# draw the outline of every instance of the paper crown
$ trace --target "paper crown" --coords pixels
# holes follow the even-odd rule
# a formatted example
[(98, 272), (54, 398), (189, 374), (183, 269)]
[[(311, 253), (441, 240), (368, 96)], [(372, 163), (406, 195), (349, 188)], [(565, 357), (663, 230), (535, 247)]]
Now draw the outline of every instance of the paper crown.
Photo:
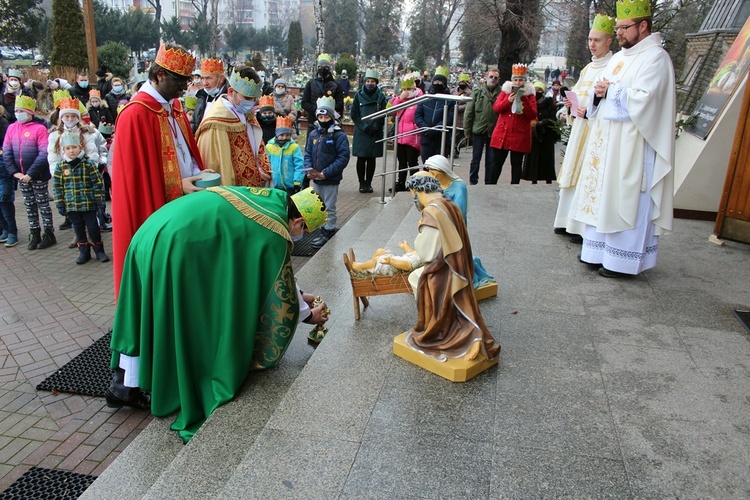
[(291, 133), (293, 126), (293, 120), (289, 117), (283, 117), (279, 116), (276, 120), (276, 135), (279, 135), (281, 133)]
[(439, 66), (435, 69), (435, 76), (439, 75), (444, 77), (447, 79), (449, 76), (449, 70), (447, 67)]
[(15, 77), (20, 79), (24, 76), (23, 75), (22, 71), (18, 69), (8, 69), (7, 72), (7, 76), (10, 77)]
[(155, 59), (155, 63), (167, 70), (173, 73), (183, 76), (190, 76), (195, 66), (195, 57), (189, 53), (177, 48), (171, 48), (167, 49), (164, 44), (161, 44), (159, 50)]
[(613, 35), (616, 21), (616, 19), (606, 15), (602, 14), (597, 14), (593, 22), (591, 29), (602, 32), (608, 34)]
[(185, 99), (185, 108), (189, 110), (194, 110), (197, 104), (197, 97), (195, 96), (186, 96)]
[(53, 92), (53, 97), (54, 107), (58, 108), (59, 104), (62, 99), (67, 99), (71, 98), (71, 96), (68, 90), (56, 90), (54, 91)]
[(651, 17), (651, 9), (649, 0), (618, 0), (616, 6), (617, 20), (624, 20), (642, 18)]
[(141, 73), (137, 73), (135, 77), (135, 83), (137, 84), (146, 82), (148, 79), (148, 75), (145, 71)]
[(112, 135), (114, 132), (114, 125), (110, 124), (106, 124), (103, 122), (101, 122), (98, 127), (98, 131), (103, 134), (106, 135)]
[(463, 73), (459, 75), (458, 80), (460, 82), (469, 82), (470, 80), (470, 76), (467, 74)]
[(318, 194), (314, 192), (311, 186), (291, 196), (292, 199), (303, 218), (309, 231), (313, 231), (326, 223), (327, 215), (324, 205)]
[(91, 89), (89, 92), (89, 99), (95, 97), (101, 100), (101, 92), (97, 89)]
[[(334, 112), (335, 108), (335, 101), (332, 97), (328, 96), (324, 96), (319, 98), (316, 102), (316, 106), (318, 110), (323, 109), (328, 109)], [(321, 114), (316, 111), (316, 115)]]
[(224, 74), (224, 66), (222, 61), (214, 58), (210, 58), (202, 61), (200, 67), (200, 72), (201, 76), (210, 75), (219, 75)]
[(259, 98), (258, 102), (259, 110), (261, 111), (265, 110), (262, 108), (270, 108), (273, 110), (275, 106), (273, 97), (269, 95), (266, 95)]
[(538, 80), (533, 83), (534, 88), (545, 92), (546, 88), (545, 84), (541, 81)]
[(365, 79), (371, 78), (377, 80), (379, 83), (379, 75), (377, 70), (372, 68), (371, 69), (367, 69), (365, 75)]
[(33, 113), (35, 111), (36, 101), (31, 97), (23, 95), (18, 95), (15, 100), (15, 109), (23, 109), (29, 111)]
[(81, 146), (80, 138), (80, 134), (76, 133), (64, 133), (60, 135), (60, 147), (73, 146)]
[(119, 116), (122, 111), (124, 110), (127, 105), (127, 103), (122, 103), (124, 104), (120, 104), (117, 108), (117, 115)]
[(526, 78), (527, 76), (527, 65), (525, 64), (520, 63), (518, 64), (513, 64), (512, 67), (512, 77), (521, 77)]
[(59, 103), (60, 117), (65, 113), (69, 113), (72, 112), (76, 113), (80, 116), (81, 113), (79, 100), (74, 98), (62, 98)]
[(320, 66), (322, 65), (329, 66), (331, 65), (331, 56), (326, 53), (323, 53), (318, 56), (317, 61), (317, 65)]
[(408, 76), (402, 79), (401, 82), (401, 88), (404, 89), (409, 89), (415, 87), (415, 79), (414, 79), (413, 75), (408, 75)]
[(260, 96), (262, 92), (262, 84), (248, 78), (241, 77), (239, 73), (233, 70), (229, 80), (229, 86), (242, 95), (249, 98), (256, 98)]

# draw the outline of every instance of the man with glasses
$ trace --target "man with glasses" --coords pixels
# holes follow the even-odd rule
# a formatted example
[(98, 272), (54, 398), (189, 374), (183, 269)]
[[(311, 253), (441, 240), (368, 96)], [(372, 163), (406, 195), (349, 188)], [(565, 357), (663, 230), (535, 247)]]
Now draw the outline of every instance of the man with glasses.
[(673, 65), (663, 46), (660, 33), (651, 33), (652, 19), (648, 0), (623, 0), (617, 2), (617, 19), (615, 32), (622, 50), (612, 57), (599, 80), (595, 83), (587, 113), (590, 118), (602, 113), (601, 130), (592, 131), (586, 156), (589, 166), (585, 166), (577, 188), (587, 195), (579, 198), (574, 218), (586, 224), (581, 257), (583, 262), (599, 266), (598, 273), (606, 278), (636, 275), (655, 266), (658, 249), (658, 237), (672, 230), (674, 173), (673, 162), (675, 127), (675, 88)]
[(484, 152), (485, 158), (485, 171), (484, 180), (485, 184), (489, 183), (492, 160), (492, 149), (490, 145), (490, 139), (497, 120), (497, 115), (493, 109), (493, 105), (501, 91), (499, 72), (497, 68), (490, 68), (485, 75), (485, 81), (472, 91), (472, 101), (468, 103), (464, 115), (464, 126), (466, 133), (471, 134), (472, 147), (473, 146), (469, 180), (471, 185), (476, 185), (479, 180), (480, 162)]
[(193, 185), (203, 167), (189, 123), (178, 98), (186, 91), (196, 59), (181, 45), (161, 45), (154, 62), (149, 69), (148, 80), (118, 115), (117, 132), (112, 154), (112, 212), (114, 227), (112, 235), (115, 299), (118, 293), (124, 258), (133, 235), (151, 214), (168, 202), (199, 189)]

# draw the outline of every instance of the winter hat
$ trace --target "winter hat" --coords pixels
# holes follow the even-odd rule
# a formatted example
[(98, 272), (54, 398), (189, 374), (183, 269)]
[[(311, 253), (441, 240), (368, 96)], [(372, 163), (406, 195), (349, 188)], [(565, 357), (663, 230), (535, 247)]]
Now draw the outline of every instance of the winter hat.
[(319, 67), (323, 66), (330, 67), (331, 65), (331, 58), (329, 54), (323, 53), (318, 56), (317, 62), (317, 66)]
[(433, 81), (438, 80), (442, 81), (446, 86), (448, 82), (449, 69), (445, 67), (440, 66), (435, 69), (435, 74), (433, 78)]
[(276, 128), (275, 133), (276, 137), (277, 137), (283, 134), (291, 134), (293, 125), (292, 119), (289, 117), (283, 117), (279, 116), (276, 120)]
[(274, 101), (273, 97), (269, 95), (264, 95), (258, 100), (259, 112), (268, 111), (274, 111)]
[(370, 79), (375, 79), (379, 84), (379, 75), (377, 70), (370, 68), (372, 69), (367, 69), (365, 75), (365, 80)]
[(546, 87), (544, 83), (538, 80), (534, 82), (534, 86), (537, 91), (544, 92), (546, 89)]
[(316, 102), (316, 117), (319, 115), (325, 115), (330, 116), (333, 120), (336, 116), (335, 111), (335, 102), (333, 98), (328, 96), (320, 97)]
[(23, 110), (28, 112), (34, 115), (35, 111), (36, 101), (32, 98), (28, 96), (22, 95), (18, 95), (15, 100), (15, 110)]
[(73, 146), (81, 146), (80, 138), (80, 134), (76, 133), (70, 133), (66, 132), (60, 135), (60, 147)]
[(59, 101), (59, 116), (63, 116), (65, 114), (76, 114), (80, 118), (81, 116), (80, 103), (78, 99), (64, 98)]
[(104, 78), (106, 76), (108, 69), (105, 65), (101, 65), (97, 71), (95, 73), (96, 76), (100, 78)]
[(285, 87), (287, 86), (284, 78), (279, 78), (274, 81), (274, 87), (279, 86), (277, 85), (282, 85)]
[(459, 176), (453, 172), (451, 162), (445, 157), (441, 155), (434, 155), (427, 159), (424, 163), (424, 167), (431, 170), (436, 170), (441, 172), (445, 174), (452, 179), (455, 180), (459, 179)]

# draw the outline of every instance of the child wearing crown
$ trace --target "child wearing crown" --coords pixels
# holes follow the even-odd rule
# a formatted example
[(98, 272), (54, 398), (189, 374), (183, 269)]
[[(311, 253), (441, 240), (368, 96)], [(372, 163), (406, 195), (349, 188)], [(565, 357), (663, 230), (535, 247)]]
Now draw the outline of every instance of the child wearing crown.
[(278, 117), (276, 121), (275, 136), (267, 143), (266, 148), (270, 163), (273, 179), (273, 186), (278, 189), (286, 190), (291, 195), (299, 191), (305, 177), (304, 166), (304, 157), (298, 144), (292, 140), (293, 122), (290, 117)]
[[(102, 262), (106, 262), (110, 259), (105, 253), (96, 213), (98, 206), (105, 200), (104, 184), (96, 163), (86, 156), (81, 144), (81, 135), (75, 132), (65, 132), (58, 138), (63, 154), (53, 177), (53, 196), (59, 210), (67, 214), (73, 224), (79, 253), (76, 264), (84, 264), (91, 259), (90, 246), (93, 246), (97, 259)], [(92, 240), (91, 245), (88, 238)]]
[(262, 130), (264, 143), (268, 144), (270, 140), (276, 136), (276, 119), (275, 104), (272, 96), (268, 95), (269, 96), (261, 96), (258, 102), (259, 107), (256, 116)]

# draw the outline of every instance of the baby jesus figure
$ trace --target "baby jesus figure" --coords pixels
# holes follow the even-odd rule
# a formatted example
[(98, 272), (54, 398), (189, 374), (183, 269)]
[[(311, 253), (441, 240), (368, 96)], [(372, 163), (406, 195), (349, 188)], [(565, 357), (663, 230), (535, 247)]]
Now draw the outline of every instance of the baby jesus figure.
[(414, 249), (404, 240), (398, 244), (404, 254), (403, 256), (397, 256), (385, 249), (381, 248), (375, 251), (371, 259), (361, 262), (352, 262), (351, 266), (353, 271), (366, 272), (375, 275), (391, 276), (401, 272), (409, 272), (423, 265)]

